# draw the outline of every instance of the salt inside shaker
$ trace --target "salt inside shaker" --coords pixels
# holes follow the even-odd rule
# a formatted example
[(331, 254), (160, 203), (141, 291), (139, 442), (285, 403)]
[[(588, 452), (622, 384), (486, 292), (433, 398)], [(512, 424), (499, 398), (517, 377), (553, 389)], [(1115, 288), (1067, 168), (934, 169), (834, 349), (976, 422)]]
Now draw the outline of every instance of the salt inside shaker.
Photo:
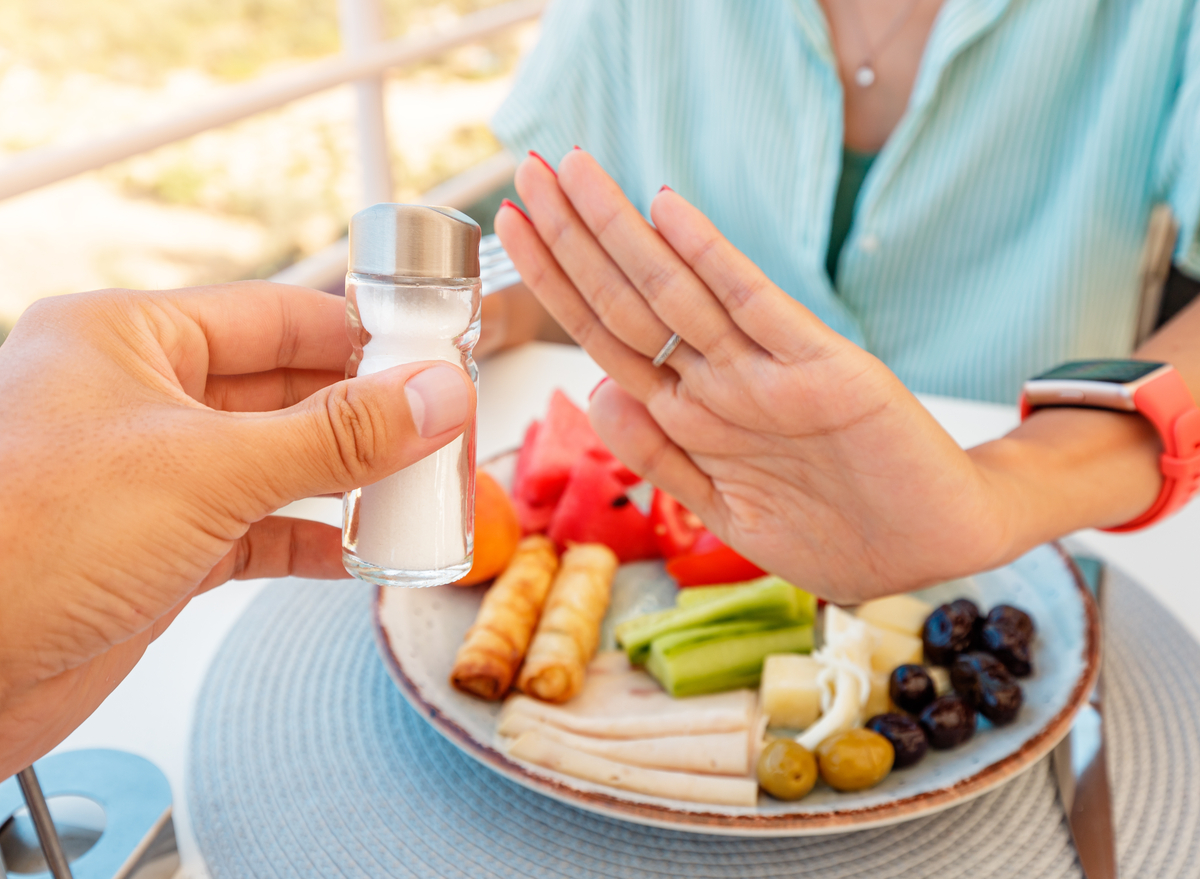
[[(480, 227), (467, 216), (451, 208), (379, 203), (354, 215), (349, 226), (349, 270), (346, 283), (346, 325), (354, 351), (347, 365), (347, 376), (364, 375), (414, 361), (443, 360), (461, 365), (475, 381), (478, 375), (471, 353), (479, 335), (481, 298), (479, 261)], [(371, 583), (414, 587), (446, 584), (462, 577), (472, 566), (474, 517), (475, 427), (473, 418), (464, 434), (430, 456), (382, 480), (346, 493), (343, 506), (343, 562), (349, 574)]]

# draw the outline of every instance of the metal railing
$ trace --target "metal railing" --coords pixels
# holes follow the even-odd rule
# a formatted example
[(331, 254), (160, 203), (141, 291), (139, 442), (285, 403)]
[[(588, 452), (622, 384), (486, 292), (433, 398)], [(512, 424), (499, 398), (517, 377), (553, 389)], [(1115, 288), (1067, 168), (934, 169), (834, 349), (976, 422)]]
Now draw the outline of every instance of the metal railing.
[[(416, 199), (419, 203), (465, 208), (491, 193), (510, 180), (515, 170), (515, 162), (509, 154), (501, 152), (421, 195)], [(271, 277), (272, 281), (316, 288), (332, 292), (341, 288), (347, 267), (348, 257), (348, 239), (344, 237), (335, 243), (279, 272)]]
[[(259, 78), (247, 84), (228, 88), (188, 110), (83, 143), (28, 150), (0, 165), (0, 201), (254, 115), (343, 84), (355, 83), (357, 103), (358, 152), (362, 169), (360, 205), (391, 200), (392, 188), (383, 101), (383, 75), (391, 68), (416, 64), (538, 17), (548, 0), (515, 0), (462, 17), (453, 27), (415, 36), (379, 42), (380, 20), (378, 0), (338, 0), (343, 49), (339, 55)], [(512, 159), (502, 154), (486, 161), (425, 194), (421, 201), (463, 207), (503, 184), (514, 168)], [(326, 287), (332, 266), (338, 265), (338, 275), (345, 271), (345, 240), (281, 272), (274, 279), (311, 286)]]

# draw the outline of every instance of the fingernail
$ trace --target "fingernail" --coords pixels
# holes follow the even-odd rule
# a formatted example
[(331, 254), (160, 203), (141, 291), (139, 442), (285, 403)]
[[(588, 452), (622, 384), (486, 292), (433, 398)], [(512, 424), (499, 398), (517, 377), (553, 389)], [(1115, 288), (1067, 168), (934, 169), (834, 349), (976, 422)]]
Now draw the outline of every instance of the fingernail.
[(463, 424), (470, 415), (470, 395), (459, 369), (449, 365), (438, 365), (422, 371), (408, 380), (403, 388), (417, 432), (423, 438), (432, 438)]
[(669, 185), (663, 184), (665, 185), (662, 185), (659, 191), (660, 193), (664, 191), (674, 191)]
[(588, 397), (589, 403), (594, 395), (595, 395), (602, 385), (610, 380), (610, 376), (606, 376), (601, 379), (589, 393)]
[(556, 177), (558, 176), (555, 168), (548, 163), (547, 160), (535, 151), (530, 150), (529, 155), (535, 158), (539, 161)]
[(581, 150), (581, 147), (578, 145), (574, 145), (573, 148), (573, 150)]
[(501, 201), (501, 207), (507, 207), (511, 208), (517, 212), (528, 222), (532, 223), (527, 214), (516, 204), (508, 199), (506, 198)]

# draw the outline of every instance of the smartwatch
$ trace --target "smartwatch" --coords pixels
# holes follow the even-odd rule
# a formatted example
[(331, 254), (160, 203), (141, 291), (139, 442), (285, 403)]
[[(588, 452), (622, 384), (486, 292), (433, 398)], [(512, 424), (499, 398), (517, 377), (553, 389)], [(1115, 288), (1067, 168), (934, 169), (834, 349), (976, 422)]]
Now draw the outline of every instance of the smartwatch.
[(1153, 425), (1161, 437), (1163, 448), (1159, 461), (1163, 484), (1157, 499), (1144, 513), (1127, 523), (1102, 530), (1113, 532), (1126, 532), (1141, 529), (1166, 517), (1184, 505), (1200, 487), (1200, 412), (1181, 376), (1169, 363), (1113, 359), (1068, 362), (1026, 381), (1020, 403), (1022, 421), (1038, 408), (1066, 406), (1096, 408), (1139, 413)]

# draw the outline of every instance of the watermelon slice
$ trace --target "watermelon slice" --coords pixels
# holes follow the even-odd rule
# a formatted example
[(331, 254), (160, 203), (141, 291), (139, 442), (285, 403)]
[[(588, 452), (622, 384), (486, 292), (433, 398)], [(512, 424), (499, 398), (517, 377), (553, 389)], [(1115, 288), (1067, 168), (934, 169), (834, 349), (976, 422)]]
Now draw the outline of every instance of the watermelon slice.
[[(546, 504), (532, 503), (517, 496), (512, 499), (522, 528), (523, 536), (536, 533), (546, 533), (558, 503), (558, 499)], [(603, 464), (605, 468), (622, 486), (632, 486), (642, 481), (613, 456), (590, 451), (588, 455)]]
[(541, 422), (533, 421), (527, 429), (515, 465), (511, 497), (517, 513), (523, 537), (536, 533), (544, 533), (550, 522), (554, 509), (554, 503), (544, 504), (533, 504), (523, 498), (521, 487), (532, 460), (536, 436)]
[(541, 505), (533, 504), (519, 497), (513, 497), (512, 501), (521, 527), (522, 536), (545, 533), (550, 524), (556, 508), (556, 504)]
[(551, 398), (546, 418), (528, 431), (518, 461), (512, 494), (536, 506), (552, 505), (562, 494), (573, 464), (584, 453), (592, 451), (611, 457), (589, 423), (586, 414), (572, 403), (561, 390), (555, 390)]
[(515, 499), (524, 496), (522, 489), (528, 471), (531, 465), (535, 441), (541, 422), (535, 420), (529, 426), (526, 431), (516, 460), (513, 477), (511, 495)]
[(561, 546), (569, 542), (599, 542), (611, 548), (622, 563), (658, 557), (658, 553), (650, 520), (627, 498), (625, 485), (615, 476), (608, 461), (601, 457), (585, 454), (579, 457), (570, 471), (568, 480), (548, 528), (547, 534)]

